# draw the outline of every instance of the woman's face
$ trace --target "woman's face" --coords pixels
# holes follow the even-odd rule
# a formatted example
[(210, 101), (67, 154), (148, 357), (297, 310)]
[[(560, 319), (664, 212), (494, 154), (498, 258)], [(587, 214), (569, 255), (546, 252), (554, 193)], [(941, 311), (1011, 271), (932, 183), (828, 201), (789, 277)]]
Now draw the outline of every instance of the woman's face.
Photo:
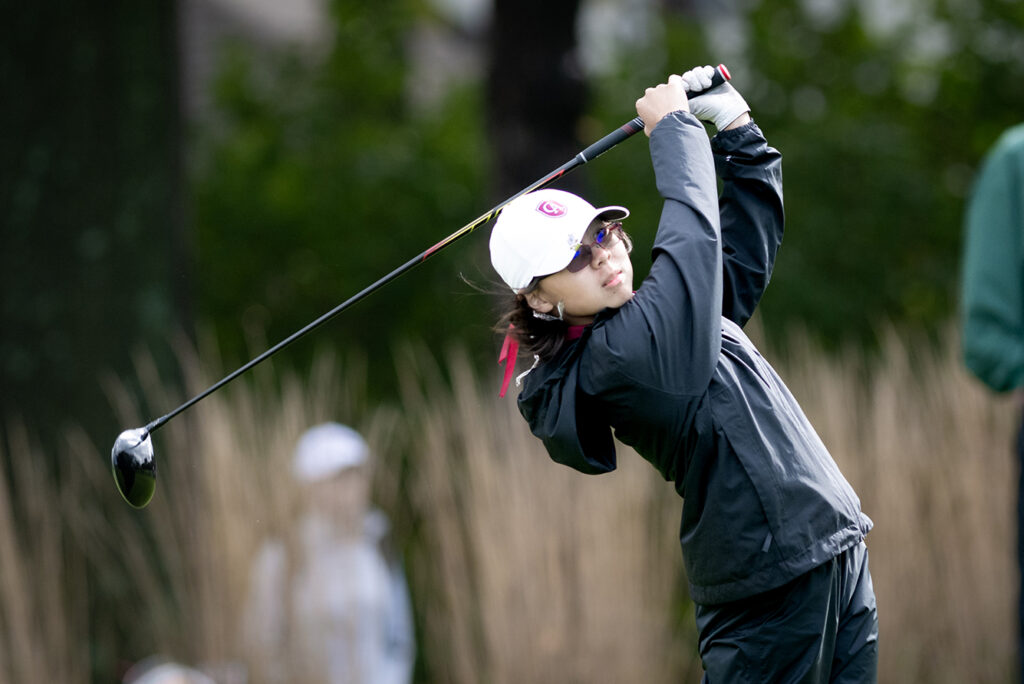
[(628, 250), (619, 230), (611, 230), (601, 246), (594, 244), (593, 226), (582, 243), (591, 246), (590, 262), (583, 268), (575, 273), (565, 269), (542, 279), (536, 288), (525, 295), (528, 303), (537, 312), (558, 316), (557, 304), (562, 301), (564, 308), (563, 317), (566, 322), (573, 325), (585, 325), (591, 323), (595, 315), (603, 309), (622, 307), (633, 295), (633, 270)]

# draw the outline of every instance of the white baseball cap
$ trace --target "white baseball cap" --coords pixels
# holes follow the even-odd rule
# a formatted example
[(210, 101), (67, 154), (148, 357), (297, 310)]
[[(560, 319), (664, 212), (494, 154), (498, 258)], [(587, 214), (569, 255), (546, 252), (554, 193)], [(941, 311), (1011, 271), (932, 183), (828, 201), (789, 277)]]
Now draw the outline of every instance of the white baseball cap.
[(586, 230), (595, 219), (618, 220), (628, 217), (630, 211), (620, 206), (610, 206), (597, 209), (585, 200), (569, 192), (549, 188), (522, 195), (503, 208), (492, 230), (489, 244), (492, 265), (507, 285), (516, 293), (528, 285), (535, 277), (553, 274), (565, 268), (578, 250)]
[(369, 455), (369, 446), (358, 432), (347, 426), (332, 422), (318, 425), (307, 430), (298, 441), (293, 464), (293, 474), (299, 482), (316, 482), (332, 476), (344, 470), (367, 462)]

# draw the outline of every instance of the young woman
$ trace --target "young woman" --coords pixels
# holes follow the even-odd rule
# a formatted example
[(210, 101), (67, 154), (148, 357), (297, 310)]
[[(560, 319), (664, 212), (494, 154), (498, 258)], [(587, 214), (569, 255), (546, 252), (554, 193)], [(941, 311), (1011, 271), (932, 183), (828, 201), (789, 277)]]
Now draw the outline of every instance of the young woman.
[[(877, 616), (864, 539), (873, 524), (788, 389), (742, 331), (768, 282), (783, 230), (781, 159), (749, 117), (746, 101), (728, 84), (688, 101), (685, 90), (709, 86), (711, 67), (701, 67), (648, 90), (635, 104), (649, 138), (657, 186), (664, 203), (649, 275), (634, 293), (629, 239), (619, 223), (629, 212), (618, 206), (595, 208), (579, 197), (550, 188), (525, 195), (506, 207), (493, 228), (490, 245), (493, 266), (515, 295), (507, 318), (510, 340), (534, 358), (518, 400), (520, 410), (553, 459), (591, 475), (611, 471), (617, 465), (612, 436), (633, 447), (675, 486), (683, 501), (680, 538), (699, 632), (699, 647), (708, 682), (863, 682), (876, 681)], [(700, 119), (713, 123), (719, 132), (710, 142)]]

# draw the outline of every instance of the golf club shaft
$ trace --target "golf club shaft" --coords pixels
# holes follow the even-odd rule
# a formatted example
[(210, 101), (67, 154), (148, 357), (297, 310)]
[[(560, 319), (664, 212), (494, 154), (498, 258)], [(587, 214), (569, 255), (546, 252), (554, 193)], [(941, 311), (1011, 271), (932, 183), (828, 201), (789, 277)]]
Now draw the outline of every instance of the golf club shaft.
[[(392, 281), (479, 227), (496, 218), (503, 208), (522, 195), (547, 187), (576, 168), (591, 161), (633, 135), (644, 129), (644, 121), (636, 117), (589, 146), (559, 168), (524, 188), (442, 240), (359, 292), (220, 380), (172, 411), (144, 426), (145, 435), (152, 433), (171, 419), (270, 357), (321, 326), (373, 292)], [(724, 65), (719, 65), (715, 70), (709, 90), (717, 87), (732, 78)], [(692, 97), (704, 91), (688, 93)]]

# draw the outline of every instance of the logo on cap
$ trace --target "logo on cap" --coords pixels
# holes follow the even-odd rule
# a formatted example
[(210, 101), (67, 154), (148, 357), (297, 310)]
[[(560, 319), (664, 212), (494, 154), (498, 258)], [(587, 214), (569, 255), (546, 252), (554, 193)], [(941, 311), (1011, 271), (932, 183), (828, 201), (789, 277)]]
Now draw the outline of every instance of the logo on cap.
[(537, 211), (550, 217), (555, 218), (565, 215), (568, 212), (566, 206), (558, 202), (551, 200), (545, 200), (540, 203), (537, 208)]

